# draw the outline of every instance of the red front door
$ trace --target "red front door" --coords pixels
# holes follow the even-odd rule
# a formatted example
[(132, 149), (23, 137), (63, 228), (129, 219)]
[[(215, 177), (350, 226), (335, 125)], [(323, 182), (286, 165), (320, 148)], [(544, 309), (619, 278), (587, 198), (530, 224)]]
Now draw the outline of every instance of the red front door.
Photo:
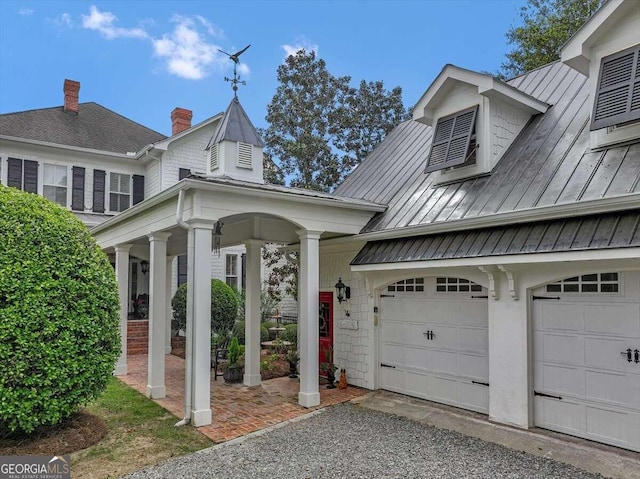
[[(333, 346), (333, 292), (320, 292), (319, 297), (319, 364), (329, 361), (327, 357)], [(320, 376), (326, 376), (326, 372), (320, 371)]]

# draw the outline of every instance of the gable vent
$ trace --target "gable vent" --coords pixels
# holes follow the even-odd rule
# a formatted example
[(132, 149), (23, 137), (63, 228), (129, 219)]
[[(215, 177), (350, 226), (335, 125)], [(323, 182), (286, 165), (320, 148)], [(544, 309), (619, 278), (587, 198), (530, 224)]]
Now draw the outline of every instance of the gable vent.
[(238, 142), (238, 154), (237, 165), (239, 168), (243, 168), (252, 169), (252, 154), (253, 146), (250, 144)]
[(475, 128), (475, 122), (478, 106), (473, 107), (462, 111), (442, 118), (438, 120), (433, 137), (432, 146), (425, 170), (426, 173), (463, 164), (468, 160), (468, 154), (470, 145)]
[(209, 152), (209, 156), (208, 160), (210, 171), (213, 171), (219, 168), (218, 148), (218, 144), (215, 144), (210, 147)]
[(596, 99), (592, 117), (591, 130), (598, 129), (640, 119), (640, 46), (636, 46), (602, 59), (598, 84), (596, 91)]

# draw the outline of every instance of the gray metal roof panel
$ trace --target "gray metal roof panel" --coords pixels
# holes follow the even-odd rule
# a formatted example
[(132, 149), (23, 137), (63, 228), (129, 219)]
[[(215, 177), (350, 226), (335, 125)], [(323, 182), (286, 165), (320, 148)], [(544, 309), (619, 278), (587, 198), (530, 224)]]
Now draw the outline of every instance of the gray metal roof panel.
[[(437, 174), (423, 174), (431, 139), (432, 128), (411, 120), (400, 124), (336, 190), (335, 194), (388, 204), (387, 210), (374, 216), (361, 232), (370, 232), (399, 229), (410, 226), (436, 224), (447, 221), (489, 216), (493, 214), (622, 195), (640, 191), (640, 143), (612, 147), (596, 152), (590, 151), (588, 125), (591, 107), (586, 86), (587, 78), (559, 61), (510, 81), (510, 85), (552, 105), (546, 113), (534, 116), (515, 140), (489, 175), (439, 185), (434, 182)], [(532, 247), (528, 241), (524, 249)]]
[(260, 147), (264, 147), (264, 143), (239, 101), (235, 96), (230, 103), (217, 129), (214, 133), (207, 147), (225, 140), (246, 143)]
[(65, 112), (62, 106), (57, 107), (2, 114), (0, 116), (0, 134), (30, 140), (40, 141), (69, 146), (85, 148), (124, 154), (137, 151), (149, 144), (165, 139), (165, 136), (120, 115), (94, 102), (79, 103), (79, 114)]
[(510, 225), (473, 230), (368, 242), (352, 261), (350, 265), (360, 265), (477, 257), (517, 254), (528, 254), (631, 247), (640, 247), (640, 209), (630, 211)]

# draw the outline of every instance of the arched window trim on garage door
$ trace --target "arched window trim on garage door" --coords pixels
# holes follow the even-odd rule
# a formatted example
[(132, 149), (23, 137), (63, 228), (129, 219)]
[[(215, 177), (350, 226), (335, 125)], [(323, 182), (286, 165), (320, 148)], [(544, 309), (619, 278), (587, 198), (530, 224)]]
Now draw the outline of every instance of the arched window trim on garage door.
[(551, 293), (583, 293), (592, 294), (596, 293), (617, 294), (621, 293), (620, 282), (621, 273), (615, 272), (609, 272), (607, 273), (594, 273), (571, 277), (552, 283), (546, 285), (546, 292)]
[(410, 278), (408, 279), (402, 280), (392, 284), (387, 287), (388, 292), (425, 292), (425, 283), (424, 278)]

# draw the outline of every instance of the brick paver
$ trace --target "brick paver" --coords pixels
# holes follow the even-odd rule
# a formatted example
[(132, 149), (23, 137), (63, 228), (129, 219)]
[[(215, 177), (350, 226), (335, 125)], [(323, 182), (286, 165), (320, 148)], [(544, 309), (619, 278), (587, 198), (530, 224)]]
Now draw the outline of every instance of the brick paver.
[[(262, 385), (254, 387), (248, 387), (241, 384), (226, 384), (220, 376), (215, 382), (211, 373), (211, 405), (213, 417), (212, 424), (197, 429), (216, 442), (223, 442), (305, 414), (313, 410), (348, 401), (366, 394), (367, 390), (352, 386), (343, 390), (320, 387), (321, 404), (314, 408), (303, 408), (297, 404), (299, 380), (286, 377), (264, 381)], [(154, 400), (177, 417), (184, 417), (184, 359), (171, 355), (167, 355), (165, 365), (165, 383), (167, 391), (166, 398)], [(138, 354), (128, 357), (129, 375), (118, 377), (125, 383), (142, 393), (146, 393), (147, 375), (147, 355)]]

